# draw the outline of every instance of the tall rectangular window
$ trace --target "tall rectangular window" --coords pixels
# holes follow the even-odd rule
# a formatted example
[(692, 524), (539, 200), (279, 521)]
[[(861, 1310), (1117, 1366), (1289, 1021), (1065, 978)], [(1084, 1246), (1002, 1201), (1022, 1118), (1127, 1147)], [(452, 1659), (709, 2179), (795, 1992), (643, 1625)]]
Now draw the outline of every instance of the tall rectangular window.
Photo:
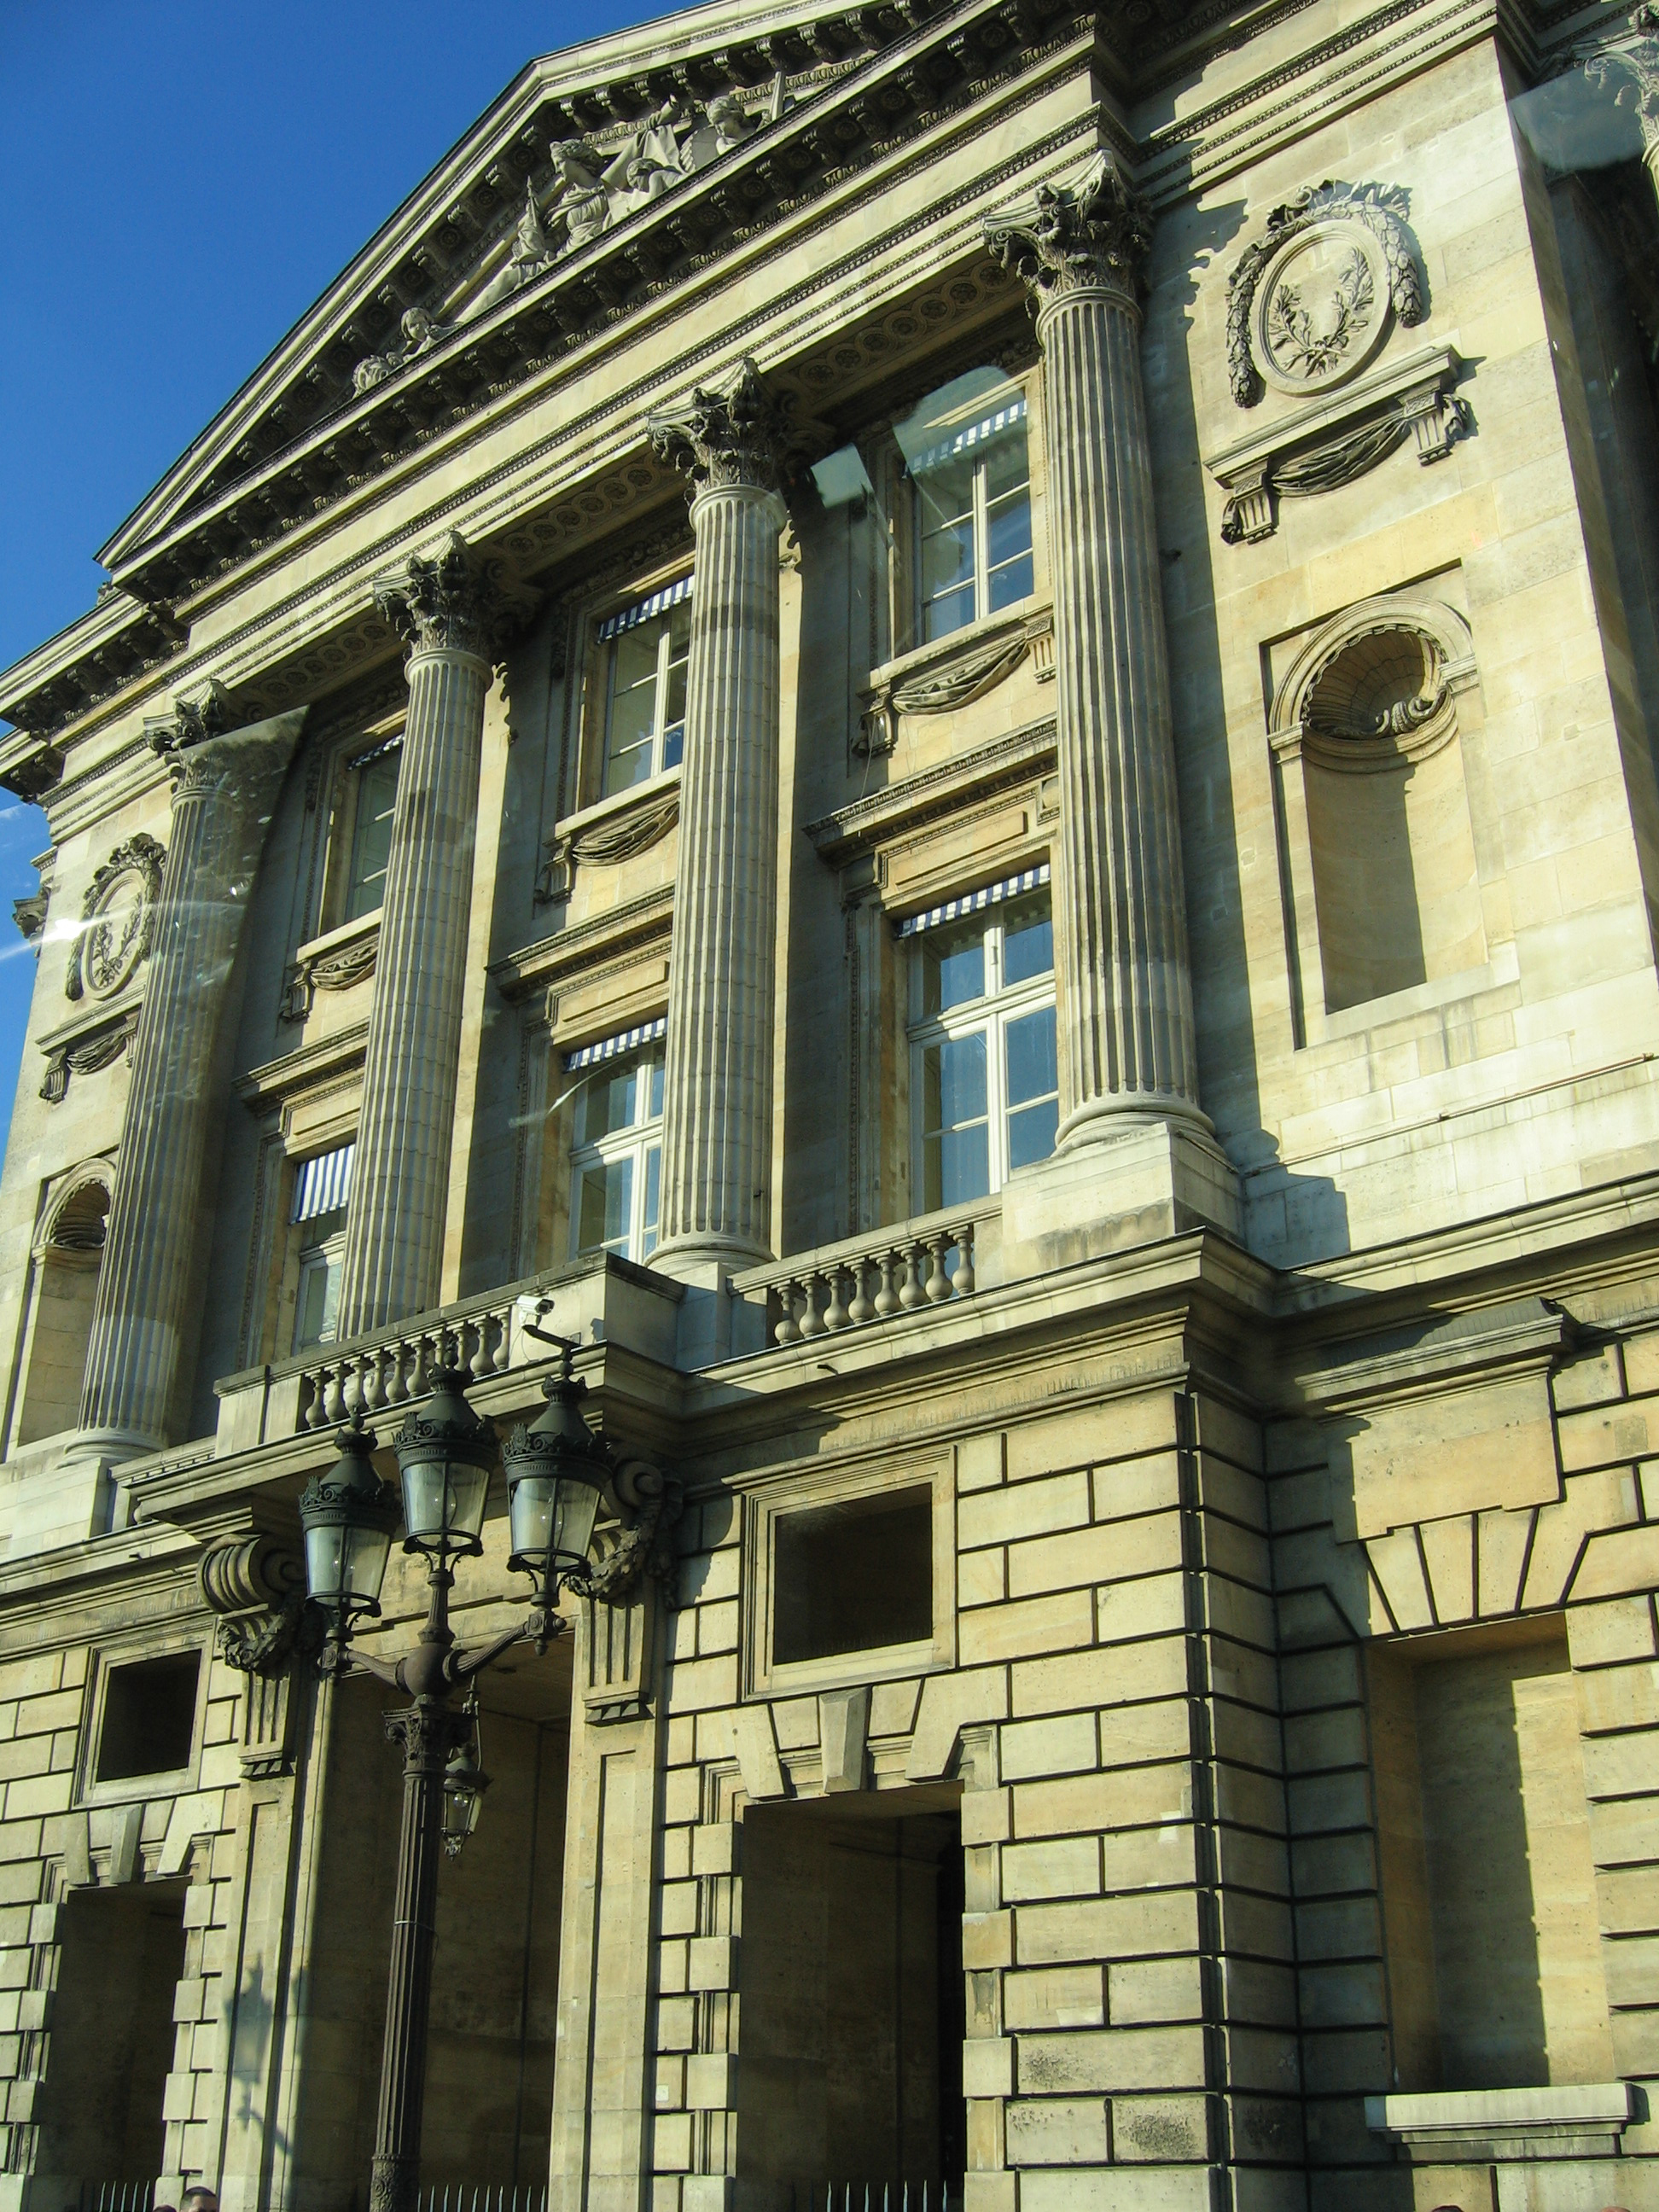
[(969, 908), (916, 930), (912, 963), (912, 1093), (919, 1188), (924, 1212), (963, 1204), (1000, 1188), (1010, 1174), (1052, 1153), (1059, 1117), (1052, 921), (1046, 887), (1009, 897), (994, 887), (957, 905)]
[(641, 1262), (657, 1243), (661, 1152), (664, 1066), (662, 1047), (658, 1043), (635, 1054), (606, 1060), (592, 1066), (577, 1095), (570, 1184), (571, 1250), (574, 1257), (605, 1251)]
[(402, 754), (401, 739), (395, 739), (348, 764), (352, 781), (350, 843), (340, 921), (348, 923), (378, 909), (383, 903)]
[(614, 796), (679, 764), (684, 749), (690, 626), (690, 577), (600, 624), (598, 635), (605, 654), (603, 796)]
[(335, 1339), (349, 1200), (356, 1142), (301, 1161), (296, 1171), (291, 1221), (300, 1242), (293, 1350), (297, 1352)]
[(932, 396), (895, 431), (915, 492), (914, 533), (918, 631), (921, 642), (933, 641), (1030, 597), (1035, 587), (1027, 404), (1021, 386), (995, 369), (972, 371)]

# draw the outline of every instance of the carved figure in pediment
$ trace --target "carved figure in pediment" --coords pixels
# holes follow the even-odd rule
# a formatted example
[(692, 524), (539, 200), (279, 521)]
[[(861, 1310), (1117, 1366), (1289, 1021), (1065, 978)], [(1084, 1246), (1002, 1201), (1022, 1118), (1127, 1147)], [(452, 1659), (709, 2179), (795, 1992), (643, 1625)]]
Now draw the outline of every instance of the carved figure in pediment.
[(388, 378), (430, 349), (449, 333), (449, 326), (439, 325), (426, 309), (416, 306), (404, 312), (400, 326), (402, 343), (381, 355), (371, 355), (356, 364), (353, 378), (354, 393), (360, 395), (386, 381)]
[(610, 216), (611, 198), (602, 180), (602, 159), (585, 140), (554, 142), (549, 149), (562, 185), (552, 210), (564, 217), (565, 231), (562, 252), (574, 251), (595, 240), (607, 226)]
[(508, 260), (482, 294), (457, 318), (459, 322), (473, 321), (544, 271), (553, 259), (554, 246), (544, 224), (532, 185), (526, 185), (525, 209), (520, 218)]

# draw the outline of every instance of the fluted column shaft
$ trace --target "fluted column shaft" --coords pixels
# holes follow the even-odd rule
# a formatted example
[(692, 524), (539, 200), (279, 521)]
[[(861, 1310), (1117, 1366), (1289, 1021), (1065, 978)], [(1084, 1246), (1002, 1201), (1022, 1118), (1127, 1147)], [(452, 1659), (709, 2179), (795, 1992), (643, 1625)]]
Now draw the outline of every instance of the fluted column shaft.
[(407, 638), (409, 702), (387, 867), (338, 1305), (337, 1334), (346, 1339), (439, 1304), (461, 1036), (485, 701), (491, 680), (490, 645), (529, 597), (504, 586), (495, 564), (478, 561), (453, 532), (431, 559), (415, 557), (375, 585), (376, 603)]
[(1066, 905), (1063, 936), (1067, 1016), (1062, 1140), (1076, 1141), (1091, 1122), (1123, 1108), (1196, 1107), (1197, 1076), (1168, 672), (1147, 432), (1139, 356), (1140, 319), (1132, 298), (1116, 289), (1076, 288), (1049, 301), (1038, 319), (1045, 365), (1045, 419), (1055, 607), (1056, 706)]
[(749, 364), (727, 391), (698, 396), (692, 414), (653, 426), (660, 444), (687, 465), (696, 486), (690, 510), (697, 548), (688, 665), (687, 709), (665, 1051), (659, 1260), (743, 1263), (768, 1255), (772, 1109), (780, 713), (778, 540), (786, 514), (776, 489), (776, 411)]
[(193, 1266), (201, 1243), (204, 1173), (212, 1127), (223, 1103), (215, 1091), (216, 1058), (228, 987), (265, 832), (304, 719), (304, 709), (199, 744), (175, 756), (172, 820), (145, 990), (131, 1052), (131, 1089), (95, 1297), (80, 1411), (81, 1427), (116, 1461), (167, 1442), (173, 1396), (200, 1323), (191, 1297)]
[(1148, 436), (1139, 361), (1139, 280), (1150, 240), (1150, 216), (1109, 156), (1101, 155), (1074, 186), (1040, 185), (1029, 200), (987, 221), (988, 243), (1041, 300), (1037, 326), (1045, 366), (1044, 410), (1055, 615), (1057, 750), (1061, 791), (1061, 954), (1066, 993), (1060, 1141), (1062, 1149), (1115, 1131), (1126, 1115), (1200, 1125), (1170, 690)]
[(471, 652), (434, 650), (412, 653), (408, 662), (409, 707), (385, 888), (340, 1293), (338, 1331), (345, 1338), (438, 1304), (460, 1044), (484, 707), (491, 670)]

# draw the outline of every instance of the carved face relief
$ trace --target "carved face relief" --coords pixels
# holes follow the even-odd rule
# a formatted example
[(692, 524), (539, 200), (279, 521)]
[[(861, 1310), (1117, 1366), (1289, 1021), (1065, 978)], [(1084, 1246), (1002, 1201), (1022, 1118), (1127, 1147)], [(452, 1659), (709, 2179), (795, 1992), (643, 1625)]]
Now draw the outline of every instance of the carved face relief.
[(65, 983), (66, 996), (76, 1001), (86, 993), (100, 1000), (116, 995), (130, 981), (150, 947), (155, 904), (160, 891), (163, 850), (155, 841), (141, 834), (117, 849), (95, 874), (83, 906), (82, 930), (71, 952)]
[(1255, 289), (1250, 330), (1251, 353), (1259, 373), (1272, 389), (1303, 397), (1340, 385), (1358, 374), (1375, 356), (1387, 337), (1391, 313), (1387, 267), (1376, 240), (1358, 222), (1337, 222), (1318, 227), (1289, 240), (1267, 264)]

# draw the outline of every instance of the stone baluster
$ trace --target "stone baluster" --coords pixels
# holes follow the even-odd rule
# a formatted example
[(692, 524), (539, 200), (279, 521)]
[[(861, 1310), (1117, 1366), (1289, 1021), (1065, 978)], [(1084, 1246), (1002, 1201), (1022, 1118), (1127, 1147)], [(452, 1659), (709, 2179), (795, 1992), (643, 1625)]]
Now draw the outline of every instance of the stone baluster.
[(722, 388), (696, 392), (686, 410), (652, 418), (653, 442), (689, 477), (696, 554), (688, 673), (687, 712), (665, 1051), (660, 1236), (651, 1265), (690, 1278), (768, 1256), (772, 1111), (780, 708), (778, 538), (786, 517), (779, 487), (784, 447), (781, 410), (748, 361)]
[(1074, 187), (1040, 185), (1031, 198), (987, 220), (987, 243), (1036, 294), (1045, 374), (1046, 453), (1054, 592), (1057, 743), (1061, 789), (1063, 1024), (1060, 1148), (1115, 1135), (1126, 1116), (1208, 1127), (1200, 1115), (1170, 704), (1147, 428), (1140, 370), (1139, 283), (1150, 239), (1150, 216), (1109, 156), (1102, 155)]
[(131, 1050), (131, 1081), (92, 1322), (80, 1410), (81, 1434), (67, 1457), (112, 1465), (168, 1442), (200, 1328), (197, 1265), (204, 1242), (204, 1184), (215, 1127), (223, 1110), (214, 1068), (250, 893), (277, 797), (304, 721), (304, 708), (228, 732), (221, 694), (204, 708), (179, 702), (177, 720), (151, 727), (151, 741), (167, 759), (173, 782), (172, 820), (143, 1001)]
[(484, 710), (494, 653), (533, 603), (452, 532), (433, 558), (415, 557), (374, 585), (376, 604), (406, 638), (409, 702), (386, 878), (339, 1300), (338, 1331), (343, 1340), (438, 1304), (459, 1055)]

